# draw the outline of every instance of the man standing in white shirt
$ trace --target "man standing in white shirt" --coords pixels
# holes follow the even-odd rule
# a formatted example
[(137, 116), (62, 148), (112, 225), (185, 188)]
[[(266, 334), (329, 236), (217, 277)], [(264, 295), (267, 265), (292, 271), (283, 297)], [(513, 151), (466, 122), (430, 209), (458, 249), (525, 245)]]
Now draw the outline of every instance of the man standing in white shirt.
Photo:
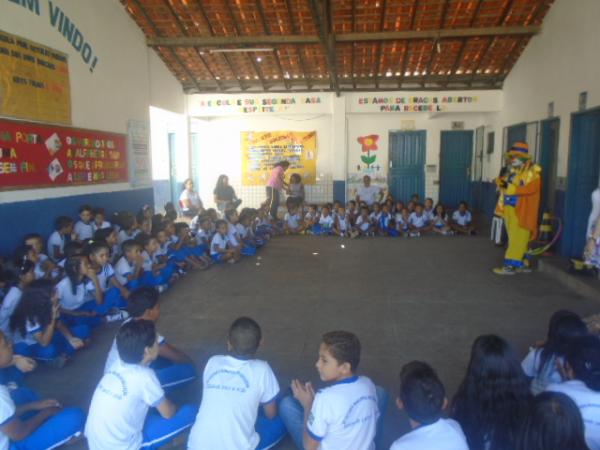
[(381, 188), (377, 186), (371, 184), (371, 179), (369, 175), (365, 175), (363, 178), (363, 186), (360, 186), (357, 190), (357, 194), (356, 198), (357, 204), (364, 202), (371, 208), (374, 203), (380, 203), (383, 196), (383, 192)]
[(434, 370), (424, 362), (414, 361), (402, 367), (400, 378), (401, 382), (399, 396), (396, 401), (398, 408), (405, 411), (408, 416), (412, 431), (404, 435), (393, 443), (390, 450), (469, 450), (466, 438), (459, 424), (455, 420), (442, 418), (443, 411), (447, 406), (448, 402), (445, 396), (445, 389)]

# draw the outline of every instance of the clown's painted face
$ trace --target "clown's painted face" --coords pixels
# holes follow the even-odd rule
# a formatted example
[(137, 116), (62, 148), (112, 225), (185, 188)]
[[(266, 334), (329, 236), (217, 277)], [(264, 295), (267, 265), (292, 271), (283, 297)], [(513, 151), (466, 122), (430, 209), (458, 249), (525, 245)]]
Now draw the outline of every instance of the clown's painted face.
[(513, 167), (517, 168), (522, 166), (524, 163), (525, 162), (521, 159), (517, 157), (512, 157), (510, 162), (512, 167)]

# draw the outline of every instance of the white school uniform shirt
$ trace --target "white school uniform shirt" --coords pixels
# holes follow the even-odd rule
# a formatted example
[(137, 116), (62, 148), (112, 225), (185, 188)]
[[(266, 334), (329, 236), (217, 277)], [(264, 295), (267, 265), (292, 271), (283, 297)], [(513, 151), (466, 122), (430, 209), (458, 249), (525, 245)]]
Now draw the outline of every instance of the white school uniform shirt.
[(203, 245), (201, 244), (210, 245), (212, 238), (212, 234), (211, 234), (203, 229), (199, 228), (197, 232), (195, 237), (198, 245)]
[(466, 438), (459, 423), (451, 419), (440, 419), (434, 423), (421, 426), (404, 435), (393, 443), (389, 450), (469, 450)]
[(147, 367), (136, 364), (127, 364), (118, 359), (102, 377), (94, 393), (85, 427), (85, 432), (90, 450), (139, 450), (143, 441), (142, 431), (149, 408), (158, 406), (165, 398), (164, 392), (153, 370)]
[(357, 194), (360, 198), (361, 201), (363, 201), (370, 207), (377, 201), (380, 193), (381, 189), (380, 187), (374, 185), (370, 185), (369, 187), (362, 185), (357, 190)]
[(132, 274), (134, 270), (134, 266), (127, 260), (125, 256), (122, 256), (115, 265), (114, 270), (114, 274), (117, 280), (120, 284), (124, 285), (128, 282), (127, 277)]
[(288, 212), (288, 213), (285, 214), (284, 219), (289, 227), (295, 229), (299, 227), (300, 218), (300, 214), (298, 213), (292, 214)]
[(416, 212), (414, 212), (410, 214), (409, 219), (409, 224), (410, 224), (417, 228), (421, 228), (427, 225), (427, 221), (425, 217), (422, 213), (421, 216), (417, 216)]
[(219, 254), (220, 253), (217, 249), (223, 250), (227, 250), (229, 243), (230, 245), (230, 240), (228, 235), (223, 236), (219, 233), (215, 233), (211, 242), (210, 251), (211, 255)]
[(235, 226), (238, 236), (242, 239), (244, 239), (248, 237), (248, 230), (245, 226), (240, 223), (237, 223)]
[[(9, 389), (4, 385), (0, 385), (0, 425), (4, 425), (14, 418), (16, 410), (15, 405), (10, 395)], [(10, 446), (10, 440), (8, 436), (0, 431), (0, 450), (9, 450)]]
[(118, 246), (122, 245), (125, 241), (129, 240), (134, 239), (137, 234), (135, 231), (131, 233), (129, 233), (124, 230), (120, 230), (118, 234)]
[(47, 242), (47, 246), (48, 254), (52, 258), (54, 258), (54, 246), (58, 246), (60, 250), (60, 254), (64, 254), (65, 237), (58, 232), (59, 231), (54, 231), (50, 236)]
[[(109, 262), (96, 273), (99, 285), (102, 292), (106, 292), (111, 286), (110, 281), (115, 275), (115, 271), (113, 267)], [(93, 283), (90, 283), (92, 287), (92, 292), (94, 291), (94, 287)]]
[(99, 226), (95, 221), (92, 221), (91, 224), (92, 230), (94, 234), (97, 230), (102, 229), (110, 228), (111, 227), (111, 223), (107, 221), (103, 221)]
[(377, 404), (377, 399), (375, 386), (369, 378), (362, 376), (354, 376), (317, 391), (307, 423), (307, 429), (310, 436), (320, 442), (319, 450), (340, 450), (344, 449), (361, 450), (375, 450), (374, 441), (377, 421), (380, 414)]
[(434, 211), (433, 209), (429, 210), (423, 209), (423, 214), (426, 218), (427, 221), (430, 222), (433, 220), (434, 216)]
[(27, 320), (25, 326), (25, 336), (21, 335), (21, 332), (17, 330), (12, 336), (15, 343), (20, 343), (22, 342), (29, 346), (29, 345), (33, 345), (38, 343), (34, 336), (34, 335), (38, 333), (43, 332), (42, 326), (36, 321), (31, 321)]
[[(540, 375), (539, 371), (541, 360), (541, 354), (543, 349), (539, 348), (531, 348), (528, 354), (524, 359), (521, 365), (524, 372), (529, 378), (539, 378), (539, 382), (543, 384), (542, 388), (551, 383), (562, 383), (563, 379), (559, 371), (557, 370), (556, 365), (557, 358), (552, 355), (546, 362), (544, 370)], [(564, 362), (564, 358), (558, 358), (561, 364)]]
[(349, 221), (350, 223), (348, 216), (346, 216), (342, 217), (338, 215), (337, 220), (337, 224), (340, 231), (345, 232), (350, 228)]
[(462, 226), (466, 226), (471, 223), (472, 219), (471, 213), (467, 210), (464, 215), (459, 214), (461, 213), (457, 210), (453, 212), (452, 218), (458, 225)]
[(240, 238), (237, 231), (236, 227), (232, 224), (228, 222), (228, 227), (227, 234), (229, 241), (230, 244), (235, 247), (239, 245)]
[(371, 222), (370, 218), (366, 219), (364, 219), (362, 215), (358, 217), (356, 221), (356, 225), (360, 230), (364, 232), (368, 230), (371, 225)]
[(141, 254), (143, 259), (143, 262), (142, 267), (144, 271), (152, 271), (152, 267), (154, 263), (154, 257), (150, 256), (148, 252), (144, 250)]
[(18, 305), (21, 299), (22, 295), (22, 290), (17, 286), (12, 286), (7, 293), (2, 301), (0, 308), (0, 329), (5, 335), (10, 337), (12, 334), (9, 328), (9, 324), (10, 318)]
[(447, 224), (448, 218), (447, 214), (443, 217), (442, 217), (438, 215), (434, 215), (432, 219), (434, 224), (434, 226), (441, 228)]
[(401, 213), (396, 213), (395, 217), (396, 227), (398, 231), (403, 231), (407, 230), (408, 226), (407, 222), (404, 218)]
[(593, 391), (585, 385), (585, 383), (579, 380), (572, 380), (557, 384), (551, 384), (547, 386), (546, 391), (563, 393), (570, 397), (577, 405), (580, 410), (583, 419), (585, 431), (585, 438), (590, 450), (600, 450), (600, 392)]
[(79, 240), (82, 241), (87, 240), (92, 238), (94, 233), (92, 222), (87, 223), (87, 224), (80, 220), (75, 223), (74, 228), (74, 232)]
[(188, 450), (255, 450), (260, 439), (254, 428), (258, 413), (259, 406), (273, 402), (279, 391), (279, 384), (272, 370), (267, 362), (255, 359), (240, 359), (226, 355), (218, 355), (210, 358), (204, 371), (202, 400), (196, 420), (191, 430), (188, 442)]
[(43, 269), (44, 263), (48, 260), (48, 256), (42, 253), (41, 252), (38, 256), (38, 262), (35, 264), (34, 271), (35, 278), (38, 279), (42, 278), (45, 276), (45, 272)]
[(377, 213), (375, 213), (374, 211), (370, 213), (369, 217), (372, 223), (378, 223), (382, 213), (381, 211)]
[(56, 292), (58, 296), (60, 305), (63, 309), (70, 310), (75, 310), (82, 306), (87, 301), (90, 299), (88, 292), (95, 290), (92, 282), (85, 279), (80, 283), (78, 284), (74, 294), (71, 286), (71, 282), (68, 277), (64, 277), (56, 286)]
[[(107, 356), (107, 359), (105, 363), (104, 372), (105, 373), (111, 368), (115, 361), (120, 360), (118, 350), (116, 344), (116, 336), (113, 340), (111, 347)], [(163, 345), (166, 341), (164, 337), (157, 332), (157, 341), (159, 345)], [(121, 325), (122, 327), (126, 323), (134, 319), (130, 317), (124, 321)]]
[(330, 215), (328, 216), (321, 216), (319, 220), (319, 224), (324, 228), (332, 228), (333, 224), (334, 221), (332, 216)]

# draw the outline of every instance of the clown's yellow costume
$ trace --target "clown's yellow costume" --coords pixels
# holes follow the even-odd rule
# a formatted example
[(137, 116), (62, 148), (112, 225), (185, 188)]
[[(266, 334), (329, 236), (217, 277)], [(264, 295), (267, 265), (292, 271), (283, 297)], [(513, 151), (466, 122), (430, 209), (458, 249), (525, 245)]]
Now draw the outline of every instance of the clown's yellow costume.
[(501, 193), (496, 210), (503, 217), (508, 236), (508, 247), (506, 251), (503, 267), (494, 269), (495, 273), (501, 275), (511, 275), (515, 273), (525, 271), (524, 261), (529, 242), (536, 238), (541, 190), (541, 167), (532, 163), (527, 143), (515, 143), (507, 153), (507, 157), (511, 160), (511, 168), (508, 174), (496, 181)]

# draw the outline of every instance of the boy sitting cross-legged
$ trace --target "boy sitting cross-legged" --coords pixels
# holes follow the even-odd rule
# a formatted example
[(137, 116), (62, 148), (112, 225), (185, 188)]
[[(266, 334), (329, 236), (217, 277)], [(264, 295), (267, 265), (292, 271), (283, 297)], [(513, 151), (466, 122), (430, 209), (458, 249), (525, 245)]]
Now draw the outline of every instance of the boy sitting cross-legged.
[(323, 335), (319, 351), (319, 358), (316, 364), (321, 380), (331, 384), (315, 393), (311, 383), (302, 383), (298, 380), (292, 380), (293, 398), (289, 396), (281, 400), (280, 413), (288, 431), (299, 449), (310, 450), (340, 450), (344, 449), (361, 450), (374, 450), (376, 432), (380, 416), (385, 411), (386, 395), (382, 388), (377, 388), (368, 377), (355, 375), (360, 359), (360, 342), (354, 334), (344, 331), (333, 331)]
[[(197, 376), (194, 364), (190, 357), (166, 341), (162, 335), (157, 334), (159, 346), (158, 357), (151, 364), (149, 368), (153, 369), (163, 389), (171, 389), (194, 380)], [(127, 302), (128, 304), (127, 310), (131, 317), (124, 324), (132, 320), (147, 320), (155, 323), (160, 315), (159, 295), (157, 290), (151, 287), (142, 287), (132, 292)], [(119, 357), (116, 339), (109, 352), (105, 366), (104, 373), (108, 372)]]
[(229, 330), (228, 343), (229, 354), (213, 356), (208, 362), (204, 372), (202, 401), (198, 415), (190, 433), (188, 444), (188, 450), (250, 450), (271, 448), (285, 436), (285, 428), (277, 413), (276, 399), (279, 393), (279, 384), (272, 370), (267, 362), (255, 358), (255, 354), (261, 343), (261, 329), (255, 321), (245, 316), (234, 321)]
[[(192, 424), (198, 408), (191, 405), (184, 405), (179, 409), (167, 398), (154, 372), (148, 367), (157, 357), (159, 353), (158, 336), (153, 322), (145, 320), (132, 320), (122, 325), (117, 335), (116, 344), (119, 357), (101, 379), (93, 395), (85, 430), (90, 450), (147, 449), (158, 448), (173, 439)], [(148, 415), (149, 408), (157, 409)]]
[(447, 406), (448, 402), (445, 396), (445, 390), (435, 371), (428, 364), (414, 360), (403, 367), (400, 374), (400, 391), (396, 402), (399, 409), (405, 411), (409, 419), (411, 431), (394, 442), (389, 450), (421, 450), (425, 449), (448, 450), (469, 450), (466, 438), (459, 424), (455, 420), (443, 418), (443, 411)]

